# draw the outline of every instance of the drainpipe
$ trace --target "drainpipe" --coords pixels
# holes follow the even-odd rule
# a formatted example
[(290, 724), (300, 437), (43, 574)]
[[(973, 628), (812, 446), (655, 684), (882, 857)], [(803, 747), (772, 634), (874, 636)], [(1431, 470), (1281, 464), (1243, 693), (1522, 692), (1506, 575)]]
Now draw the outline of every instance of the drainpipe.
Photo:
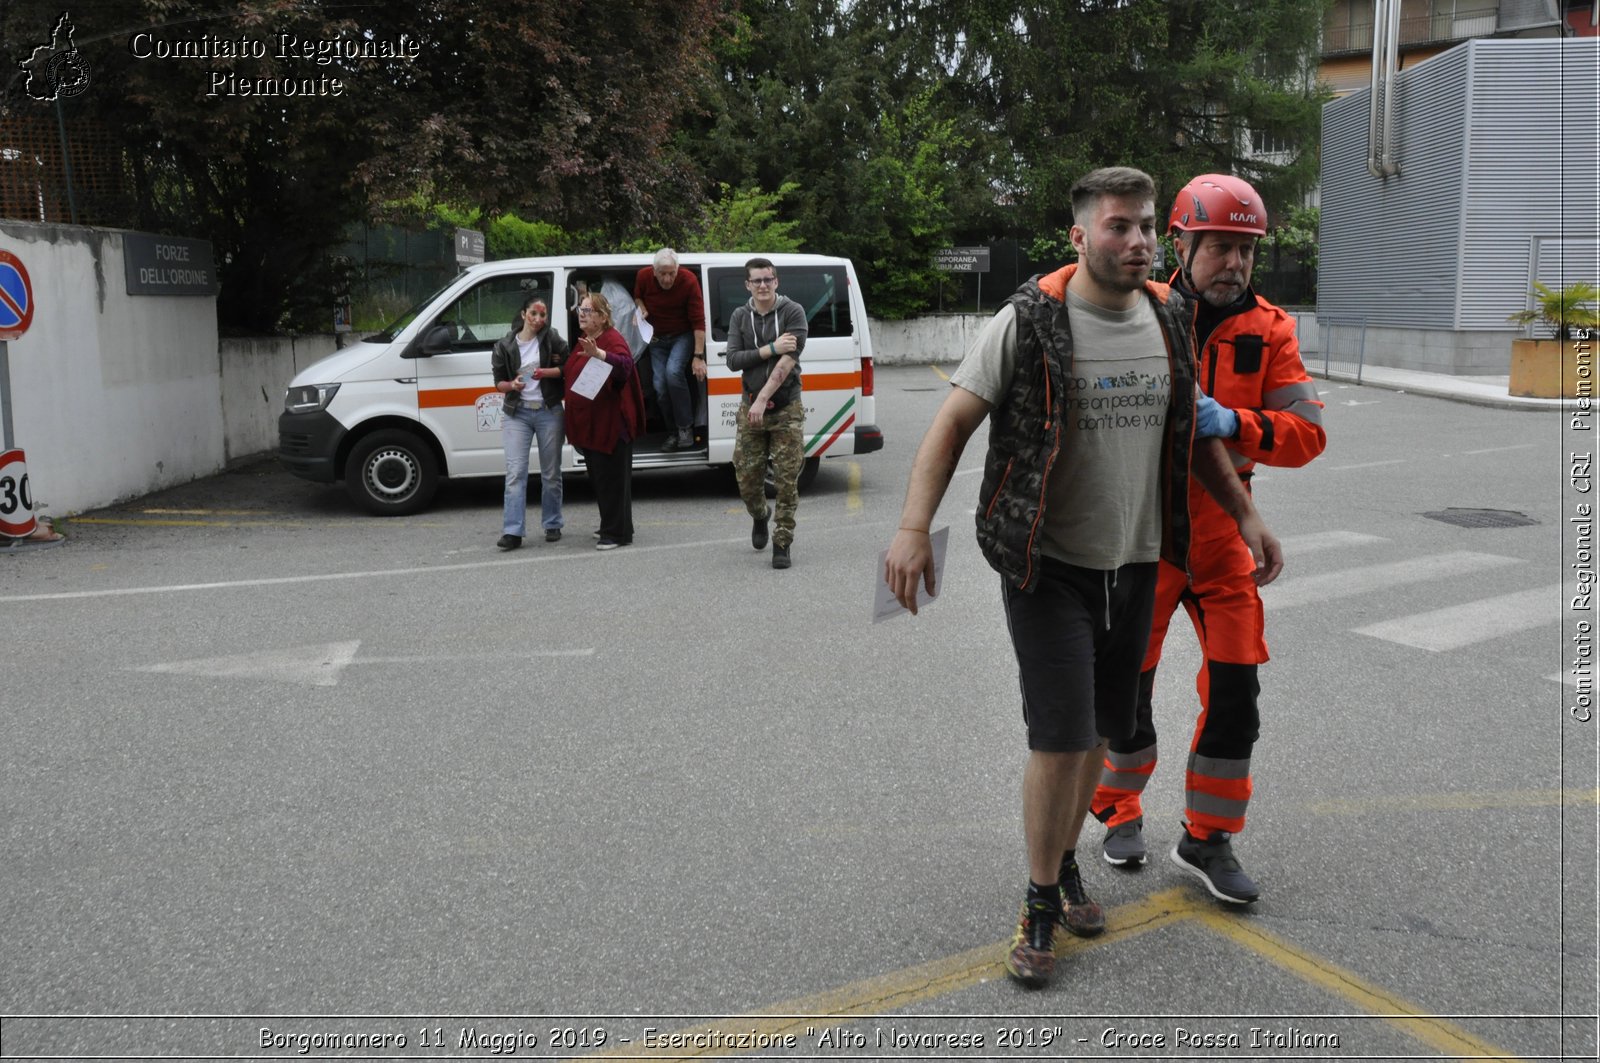
[(1381, 179), (1400, 174), (1394, 148), (1394, 101), (1398, 54), (1398, 41), (1401, 6), (1401, 0), (1375, 0), (1374, 5), (1371, 88), (1369, 103), (1369, 144), (1367, 164), (1370, 174)]

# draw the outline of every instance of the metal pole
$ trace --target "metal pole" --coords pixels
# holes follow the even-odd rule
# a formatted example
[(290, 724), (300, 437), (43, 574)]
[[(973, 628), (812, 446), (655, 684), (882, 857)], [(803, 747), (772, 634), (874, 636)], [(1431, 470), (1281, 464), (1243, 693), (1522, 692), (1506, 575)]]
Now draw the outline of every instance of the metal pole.
[(61, 96), (57, 93), (55, 105), (64, 171), (71, 223), (77, 226), (78, 218), (75, 202), (74, 186), (70, 155), (66, 134)]
[(15, 448), (9, 372), (9, 359), (8, 344), (4, 341), (0, 341), (0, 434), (3, 434), (3, 450), (9, 451)]

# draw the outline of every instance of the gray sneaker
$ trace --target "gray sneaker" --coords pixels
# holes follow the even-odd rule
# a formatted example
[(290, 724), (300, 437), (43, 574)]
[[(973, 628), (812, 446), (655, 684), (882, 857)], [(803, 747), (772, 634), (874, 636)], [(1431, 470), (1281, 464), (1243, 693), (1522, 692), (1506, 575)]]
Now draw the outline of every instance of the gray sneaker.
[(1137, 868), (1146, 861), (1148, 854), (1142, 831), (1142, 817), (1110, 829), (1103, 840), (1103, 853), (1105, 861), (1115, 867), (1130, 869)]
[(1199, 879), (1210, 893), (1219, 900), (1234, 904), (1249, 904), (1259, 898), (1259, 888), (1245, 872), (1233, 853), (1229, 834), (1215, 831), (1205, 840), (1195, 839), (1185, 827), (1181, 838), (1170, 854), (1173, 862)]

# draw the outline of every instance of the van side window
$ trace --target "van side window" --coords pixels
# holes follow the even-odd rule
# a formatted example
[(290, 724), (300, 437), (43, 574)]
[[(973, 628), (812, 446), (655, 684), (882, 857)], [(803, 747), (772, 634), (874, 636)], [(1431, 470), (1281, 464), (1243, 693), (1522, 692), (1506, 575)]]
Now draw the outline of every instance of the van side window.
[(520, 327), (519, 311), (527, 295), (537, 295), (552, 307), (552, 321), (558, 305), (554, 297), (552, 272), (494, 276), (471, 288), (449, 306), (431, 323), (430, 328), (442, 325), (452, 328), (452, 353), (491, 351), (494, 343), (511, 330)]
[[(847, 274), (842, 266), (779, 266), (779, 293), (792, 299), (804, 308), (808, 322), (808, 339), (850, 337), (853, 329), (850, 311)], [(713, 314), (711, 326), (713, 339), (726, 342), (732, 311), (747, 302), (750, 296), (744, 282), (744, 269), (713, 269), (711, 299)]]

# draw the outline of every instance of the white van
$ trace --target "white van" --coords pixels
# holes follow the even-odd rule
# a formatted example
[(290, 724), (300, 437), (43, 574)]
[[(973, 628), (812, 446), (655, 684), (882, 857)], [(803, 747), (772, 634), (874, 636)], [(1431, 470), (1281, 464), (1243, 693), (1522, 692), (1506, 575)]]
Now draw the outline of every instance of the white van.
[[(577, 334), (576, 304), (582, 290), (601, 291), (612, 303), (614, 322), (641, 358), (642, 347), (634, 319), (632, 291), (638, 271), (651, 265), (651, 253), (511, 259), (475, 265), (382, 331), (315, 363), (292, 378), (279, 424), (281, 461), (292, 473), (316, 482), (344, 481), (354, 501), (376, 515), (405, 515), (427, 508), (442, 477), (504, 477), (500, 425), (502, 395), (495, 389), (489, 361), (493, 344), (508, 332), (527, 293), (542, 295), (552, 310), (550, 326), (569, 341)], [(806, 309), (810, 329), (801, 362), (807, 459), (799, 480), (803, 488), (815, 477), (822, 456), (874, 452), (884, 445), (875, 417), (872, 347), (862, 295), (849, 259), (799, 254), (770, 254), (780, 276), (780, 291)], [(741, 376), (726, 367), (725, 351), (731, 312), (748, 299), (743, 264), (752, 254), (683, 252), (678, 265), (698, 276), (707, 304), (707, 380), (698, 387), (695, 448), (662, 452), (667, 437), (650, 380), (649, 358), (638, 360), (647, 406), (647, 433), (635, 444), (634, 469), (731, 465)], [(564, 471), (582, 471), (582, 456), (568, 443), (561, 458)]]

